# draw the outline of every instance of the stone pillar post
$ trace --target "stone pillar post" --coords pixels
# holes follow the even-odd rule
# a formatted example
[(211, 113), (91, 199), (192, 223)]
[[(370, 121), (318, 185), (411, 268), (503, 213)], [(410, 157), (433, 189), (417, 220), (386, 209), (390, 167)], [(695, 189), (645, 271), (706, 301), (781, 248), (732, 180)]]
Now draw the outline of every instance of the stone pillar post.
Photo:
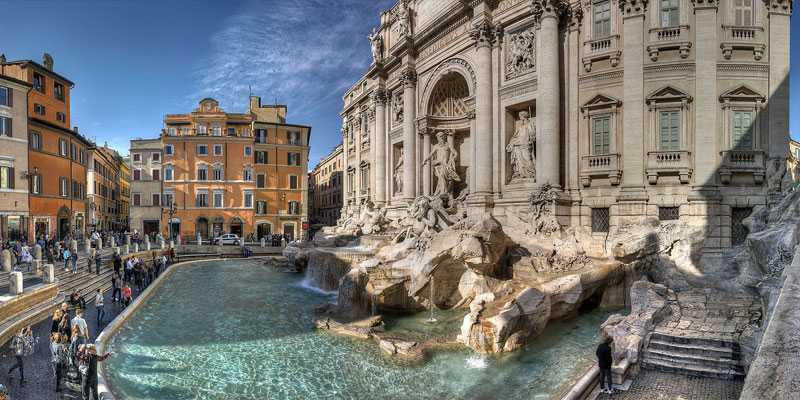
[(790, 18), (792, 10), (792, 0), (763, 0), (768, 9), (769, 27), (769, 93), (767, 101), (769, 105), (769, 157), (786, 157), (787, 153), (789, 137), (789, 109), (790, 33)]
[(55, 268), (53, 264), (46, 264), (44, 267), (44, 275), (43, 277), (44, 283), (49, 284), (55, 283)]
[(34, 269), (37, 275), (39, 274), (42, 268), (42, 258), (43, 254), (41, 246), (37, 243), (34, 247), (34, 264), (35, 268)]
[(371, 146), (374, 157), (375, 190), (373, 199), (377, 207), (385, 204), (387, 199), (385, 182), (387, 178), (386, 142), (386, 106), (387, 98), (385, 89), (379, 86), (374, 92), (372, 96), (375, 108), (375, 136), (373, 146)]
[[(423, 175), (422, 179), (423, 183), (423, 194), (427, 195), (431, 195), (431, 168), (430, 162), (423, 165)], [(423, 141), (423, 153), (426, 158), (431, 152), (431, 139), (429, 131), (426, 126), (421, 133)]]
[(145, 235), (144, 239), (145, 249), (146, 251), (150, 251), (151, 249), (151, 243), (148, 235)]
[(342, 135), (343, 151), (344, 164), (342, 168), (343, 175), (342, 176), (342, 202), (343, 208), (346, 208), (349, 203), (349, 196), (350, 192), (348, 172), (349, 162), (349, 147), (348, 128), (345, 120), (343, 124), (341, 131)]
[(266, 239), (265, 237), (261, 237), (260, 242), (260, 246), (261, 248), (265, 248), (266, 246)]
[(199, 233), (197, 233), (197, 243), (198, 245), (202, 245), (202, 235)]
[(11, 272), (9, 278), (9, 291), (11, 295), (18, 295), (22, 294), (24, 290), (23, 283), (23, 276), (22, 272), (16, 271), (18, 272)]
[(88, 254), (90, 253), (92, 249), (91, 244), (91, 239), (89, 239), (87, 238), (84, 245), (85, 253)]
[(139, 246), (138, 242), (137, 242), (133, 244), (133, 251), (134, 253), (138, 253), (139, 251)]
[(559, 20), (565, 9), (566, 3), (562, 0), (533, 0), (533, 6), (538, 25), (537, 33), (539, 46), (537, 53), (537, 68), (538, 90), (536, 102), (536, 124), (537, 130), (536, 153), (536, 182), (540, 185), (548, 183), (556, 187), (560, 186), (560, 113), (560, 88), (561, 82), (559, 78), (560, 62)]
[[(578, 3), (573, 5), (569, 12), (568, 39), (568, 67), (567, 92), (565, 96), (567, 100), (567, 131), (568, 138), (565, 142), (566, 147), (565, 154), (567, 159), (565, 163), (565, 185), (570, 194), (572, 207), (570, 209), (570, 226), (580, 226), (580, 192), (579, 182), (580, 148), (579, 132), (582, 118), (580, 110), (578, 85), (580, 64), (580, 33), (583, 19), (582, 4)], [(611, 139), (612, 146), (616, 138)]]
[(12, 267), (11, 252), (7, 249), (2, 251), (2, 263), (3, 271), (8, 272), (12, 271)]
[(404, 149), (403, 182), (403, 198), (407, 201), (413, 201), (417, 196), (417, 183), (416, 171), (417, 167), (416, 128), (416, 92), (417, 74), (413, 66), (406, 66), (406, 68), (402, 73), (401, 78), (403, 85), (403, 145)]

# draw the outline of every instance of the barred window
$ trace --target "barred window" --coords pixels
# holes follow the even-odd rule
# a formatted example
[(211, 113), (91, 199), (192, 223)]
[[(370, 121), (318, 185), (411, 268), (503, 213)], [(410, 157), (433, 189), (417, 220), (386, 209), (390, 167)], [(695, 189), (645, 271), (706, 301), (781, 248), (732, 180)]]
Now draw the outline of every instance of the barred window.
[(609, 208), (591, 208), (592, 228), (592, 232), (608, 232), (610, 223), (609, 221), (610, 217)]
[(663, 221), (672, 220), (678, 220), (680, 215), (679, 211), (679, 207), (659, 207), (659, 220)]

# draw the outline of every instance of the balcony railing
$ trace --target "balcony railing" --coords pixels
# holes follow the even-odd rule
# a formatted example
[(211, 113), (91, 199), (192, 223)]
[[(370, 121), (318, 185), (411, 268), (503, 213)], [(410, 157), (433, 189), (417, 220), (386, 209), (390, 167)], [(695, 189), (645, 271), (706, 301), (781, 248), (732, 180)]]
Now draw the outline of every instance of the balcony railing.
[(651, 61), (657, 61), (661, 51), (668, 50), (673, 50), (677, 49), (681, 58), (687, 58), (691, 47), (691, 42), (689, 38), (689, 25), (679, 25), (670, 27), (654, 28), (649, 30), (649, 44), (647, 48)]
[(690, 182), (691, 175), (693, 170), (692, 165), (691, 153), (687, 151), (679, 150), (677, 151), (652, 151), (648, 153), (647, 170), (648, 182), (653, 185), (657, 184), (659, 176), (678, 176), (681, 183), (685, 184)]
[(590, 155), (582, 157), (580, 176), (583, 187), (590, 187), (592, 179), (601, 179), (608, 178), (611, 185), (618, 185), (622, 174), (619, 165), (619, 154), (606, 154), (602, 155)]
[(757, 61), (762, 59), (766, 47), (764, 41), (764, 31), (763, 27), (755, 26), (743, 26), (723, 25), (724, 35), (720, 45), (724, 59), (731, 59), (734, 50), (739, 50), (752, 51), (754, 59)]
[(765, 174), (765, 155), (763, 151), (757, 150), (731, 150), (721, 152), (722, 162), (719, 171), (720, 175), (720, 179), (723, 184), (730, 184), (733, 173), (742, 174), (748, 174), (752, 175), (755, 183), (760, 184), (763, 182)]
[(584, 42), (584, 55), (582, 61), (586, 72), (590, 72), (592, 67), (592, 63), (598, 61), (605, 59), (609, 59), (612, 67), (616, 67), (619, 63), (621, 55), (621, 52), (619, 48), (619, 34), (591, 40)]

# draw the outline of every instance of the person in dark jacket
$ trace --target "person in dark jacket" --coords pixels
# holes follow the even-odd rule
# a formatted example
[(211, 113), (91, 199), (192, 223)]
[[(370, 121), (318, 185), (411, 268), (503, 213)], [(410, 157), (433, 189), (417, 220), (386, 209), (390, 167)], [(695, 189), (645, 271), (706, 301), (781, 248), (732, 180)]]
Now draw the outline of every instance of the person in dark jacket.
[(97, 367), (97, 363), (105, 360), (114, 353), (108, 352), (99, 357), (95, 345), (89, 344), (81, 345), (78, 354), (81, 376), (81, 383), (83, 399), (87, 400), (91, 399), (98, 400), (99, 396), (98, 390)]
[(598, 364), (601, 376), (600, 387), (601, 385), (601, 393), (605, 393), (609, 394), (613, 393), (613, 389), (611, 369), (613, 360), (612, 359), (612, 351), (610, 345), (612, 341), (611, 337), (606, 336), (601, 344), (599, 344), (596, 351), (596, 355), (598, 359)]
[(114, 257), (113, 263), (114, 273), (119, 276), (122, 268), (122, 259), (120, 255), (116, 254)]

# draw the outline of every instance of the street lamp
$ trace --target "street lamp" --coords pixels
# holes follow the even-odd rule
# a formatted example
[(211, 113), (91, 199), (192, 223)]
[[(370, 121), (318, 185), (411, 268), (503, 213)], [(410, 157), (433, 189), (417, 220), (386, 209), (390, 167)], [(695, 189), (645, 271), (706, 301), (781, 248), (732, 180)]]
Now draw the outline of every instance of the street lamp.
[(168, 213), (169, 216), (168, 223), (169, 240), (173, 240), (172, 229), (172, 222), (173, 216), (177, 211), (177, 203), (173, 202), (169, 204)]

